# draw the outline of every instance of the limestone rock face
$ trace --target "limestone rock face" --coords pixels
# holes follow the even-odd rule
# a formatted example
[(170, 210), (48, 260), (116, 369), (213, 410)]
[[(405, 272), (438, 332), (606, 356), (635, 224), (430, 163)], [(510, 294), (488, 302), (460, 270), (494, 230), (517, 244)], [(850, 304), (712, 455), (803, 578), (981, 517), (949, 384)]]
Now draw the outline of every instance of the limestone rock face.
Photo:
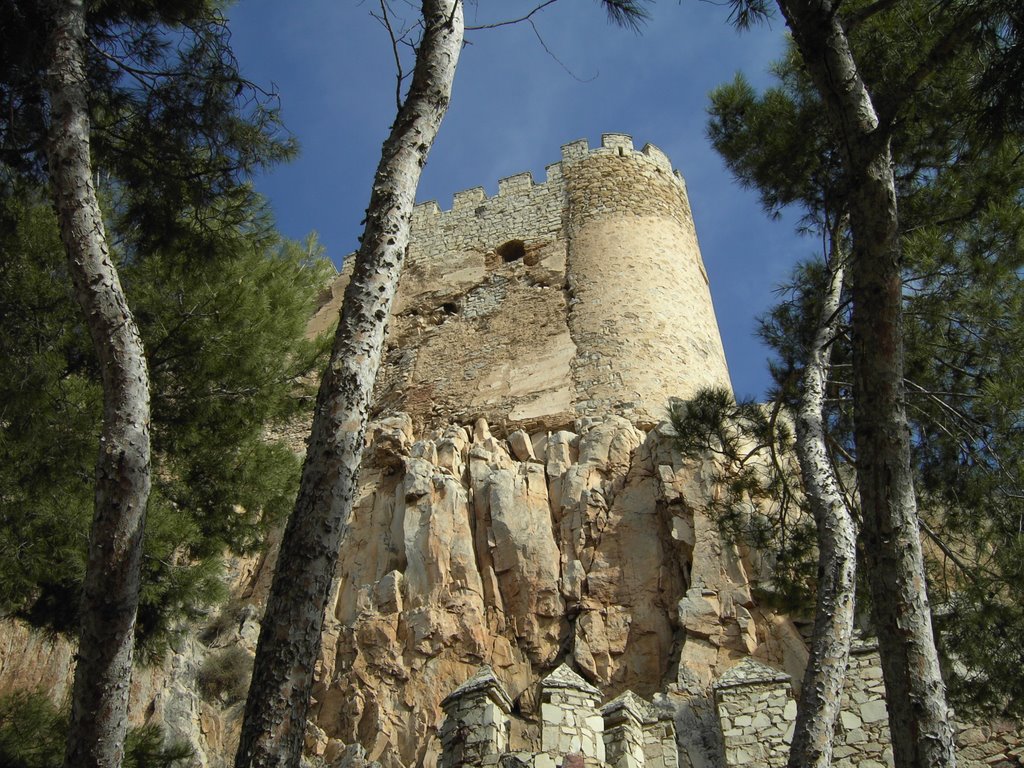
[[(337, 754), (359, 743), (367, 759), (388, 768), (438, 763), (444, 697), (487, 664), (529, 721), (540, 723), (539, 680), (567, 661), (607, 698), (629, 689), (647, 697), (665, 689), (686, 698), (685, 686), (707, 693), (712, 678), (753, 652), (782, 666), (802, 663), (803, 643), (792, 648), (775, 640), (780, 624), (799, 637), (790, 621), (759, 609), (749, 589), (764, 572), (764, 564), (724, 542), (706, 512), (711, 493), (709, 466), (681, 462), (665, 426), (645, 433), (621, 416), (577, 420), (574, 430), (497, 435), (484, 420), (414, 435), (407, 417), (397, 415), (371, 427), (360, 493), (340, 559), (336, 594), (318, 674), (312, 718), (320, 732), (309, 743), (314, 752)], [(538, 749), (539, 729), (511, 733), (510, 749)]]

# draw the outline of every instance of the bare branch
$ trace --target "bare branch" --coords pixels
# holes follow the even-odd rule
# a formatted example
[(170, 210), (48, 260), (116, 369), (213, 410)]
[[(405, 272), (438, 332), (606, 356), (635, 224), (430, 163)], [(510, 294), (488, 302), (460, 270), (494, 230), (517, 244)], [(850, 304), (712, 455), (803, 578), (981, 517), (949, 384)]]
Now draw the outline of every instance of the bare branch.
[(516, 24), (528, 21), (536, 14), (545, 8), (554, 4), (558, 0), (546, 0), (532, 9), (525, 15), (515, 19), (511, 19), (493, 23), (475, 26), (466, 26), (466, 31), (474, 31), (497, 28)]
[(593, 81), (597, 76), (596, 74), (588, 78), (582, 78), (575, 73), (561, 60), (560, 60), (548, 46), (541, 35), (539, 30), (535, 23), (532, 19), (526, 19), (532, 29), (539, 43), (548, 56), (553, 60), (571, 77), (575, 80), (582, 83)]
[(402, 84), (405, 78), (398, 46), (400, 41), (404, 40), (404, 35), (397, 35), (390, 19), (387, 0), (378, 0), (381, 11), (379, 15), (371, 12), (371, 16), (379, 21), (386, 30), (390, 38), (396, 69), (396, 89), (395, 93), (396, 109), (400, 110), (402, 105), (402, 98), (401, 94)]

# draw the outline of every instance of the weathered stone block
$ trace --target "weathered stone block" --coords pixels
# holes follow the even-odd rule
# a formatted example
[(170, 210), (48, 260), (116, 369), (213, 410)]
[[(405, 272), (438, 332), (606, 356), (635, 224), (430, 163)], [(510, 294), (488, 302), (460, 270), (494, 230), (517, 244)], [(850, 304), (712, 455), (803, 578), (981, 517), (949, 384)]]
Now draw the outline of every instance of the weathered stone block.
[(848, 731), (861, 728), (862, 724), (861, 718), (852, 712), (844, 711), (840, 711), (840, 721), (844, 729)]
[(884, 700), (865, 702), (860, 708), (860, 717), (864, 723), (873, 723), (887, 720), (888, 716), (886, 706)]

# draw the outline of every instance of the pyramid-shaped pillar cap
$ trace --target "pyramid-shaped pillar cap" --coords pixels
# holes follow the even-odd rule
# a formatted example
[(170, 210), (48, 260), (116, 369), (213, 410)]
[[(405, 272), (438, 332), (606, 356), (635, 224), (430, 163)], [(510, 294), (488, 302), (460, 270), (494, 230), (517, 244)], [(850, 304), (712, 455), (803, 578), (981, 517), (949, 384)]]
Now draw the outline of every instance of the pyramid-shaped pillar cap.
[(507, 714), (511, 712), (513, 702), (489, 665), (482, 665), (476, 673), (444, 698), (441, 703), (446, 710), (453, 703), (468, 698), (489, 698)]
[(618, 722), (628, 715), (641, 724), (656, 722), (657, 717), (652, 706), (632, 691), (628, 690), (601, 707), (601, 713), (606, 721)]
[(728, 670), (713, 683), (713, 689), (718, 690), (732, 688), (745, 685), (779, 683), (788, 685), (792, 678), (786, 673), (769, 666), (752, 658), (748, 657)]
[(564, 662), (540, 682), (542, 690), (555, 689), (569, 689), (585, 693), (596, 698), (601, 695), (599, 690), (586, 681), (566, 664)]

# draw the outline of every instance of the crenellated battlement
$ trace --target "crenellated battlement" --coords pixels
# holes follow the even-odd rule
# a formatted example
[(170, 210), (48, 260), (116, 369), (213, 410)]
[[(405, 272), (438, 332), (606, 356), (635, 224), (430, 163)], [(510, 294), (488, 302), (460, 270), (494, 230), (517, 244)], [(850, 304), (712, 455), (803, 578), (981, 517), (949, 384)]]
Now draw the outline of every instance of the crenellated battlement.
[(464, 212), (497, 200), (513, 204), (520, 200), (526, 202), (539, 195), (552, 192), (563, 193), (565, 183), (564, 165), (578, 162), (589, 157), (610, 156), (630, 157), (650, 164), (678, 184), (685, 193), (685, 182), (681, 174), (673, 168), (668, 156), (659, 148), (649, 142), (639, 150), (634, 148), (632, 136), (624, 133), (604, 133), (601, 138), (601, 146), (590, 149), (587, 138), (581, 139), (561, 145), (561, 160), (545, 167), (546, 179), (539, 183), (534, 180), (532, 172), (526, 171), (499, 179), (497, 195), (488, 196), (485, 189), (479, 186), (454, 193), (451, 207), (443, 210), (434, 199), (417, 204), (414, 209), (414, 226), (438, 226), (436, 219), (450, 213)]
[[(562, 145), (559, 161), (548, 166), (543, 182), (528, 171), (499, 179), (495, 195), (477, 186), (457, 192), (448, 211), (432, 200), (414, 207), (409, 249), (390, 331), (390, 351), (377, 382), (377, 407), (406, 411), (424, 423), (481, 415), (500, 423), (527, 429), (561, 429), (579, 418), (615, 413), (643, 426), (662, 420), (669, 397), (688, 395), (703, 386), (729, 386), (729, 379), (685, 185), (664, 152), (649, 143), (638, 150), (627, 133), (605, 133), (596, 148), (583, 139)], [(339, 304), (346, 275), (342, 275), (333, 290)]]

